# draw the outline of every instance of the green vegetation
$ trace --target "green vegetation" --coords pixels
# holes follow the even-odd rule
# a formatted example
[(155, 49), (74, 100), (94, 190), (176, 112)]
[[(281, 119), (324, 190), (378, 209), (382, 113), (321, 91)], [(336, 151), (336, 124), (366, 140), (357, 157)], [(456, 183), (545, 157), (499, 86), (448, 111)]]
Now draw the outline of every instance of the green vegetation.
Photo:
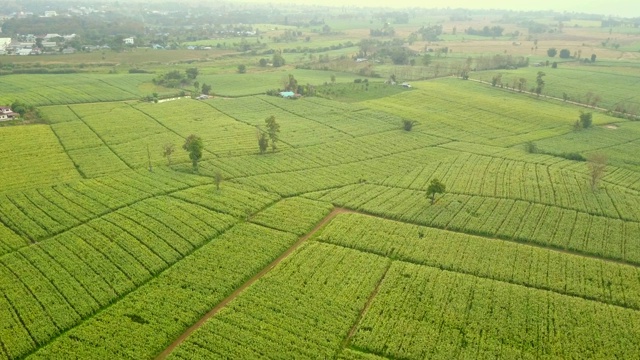
[[(351, 359), (494, 358), (640, 358), (640, 166), (640, 123), (637, 119), (638, 57), (627, 49), (639, 41), (631, 22), (597, 21), (577, 13), (558, 20), (545, 13), (492, 14), (483, 12), (378, 10), (324, 9), (321, 22), (316, 10), (295, 5), (275, 13), (261, 10), (242, 14), (252, 20), (238, 25), (234, 6), (212, 20), (192, 11), (190, 19), (176, 18), (166, 39), (150, 39), (160, 28), (161, 18), (135, 41), (163, 43), (165, 50), (129, 46), (113, 35), (106, 37), (115, 48), (91, 53), (1, 57), (0, 101), (22, 115), (17, 121), (3, 116), (0, 134), (0, 359), (152, 359), (167, 350), (169, 358), (320, 358)], [(283, 99), (275, 89), (289, 90), (301, 96)], [(28, 25), (11, 21), (8, 30)], [(201, 320), (194, 332), (180, 336)], [(234, 25), (219, 26), (220, 17)], [(295, 12), (307, 8), (309, 18)]]

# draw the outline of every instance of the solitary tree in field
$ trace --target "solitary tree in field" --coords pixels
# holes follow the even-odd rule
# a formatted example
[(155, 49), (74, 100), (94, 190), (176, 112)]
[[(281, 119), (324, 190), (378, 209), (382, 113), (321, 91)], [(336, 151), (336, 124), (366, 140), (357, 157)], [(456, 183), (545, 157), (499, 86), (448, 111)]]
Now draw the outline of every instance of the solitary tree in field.
[(548, 56), (551, 57), (555, 57), (557, 53), (557, 49), (555, 48), (549, 48), (547, 51)]
[(172, 143), (167, 143), (163, 145), (163, 156), (167, 158), (168, 162), (168, 165), (171, 165), (171, 156), (173, 153), (175, 149), (175, 145)]
[(592, 54), (591, 57), (591, 61), (592, 63), (596, 62), (596, 58), (597, 58), (596, 54)]
[(238, 68), (238, 73), (242, 74), (246, 73), (246, 65), (242, 64), (239, 64), (237, 70)]
[(280, 126), (276, 121), (276, 120), (275, 116), (271, 115), (271, 116), (265, 119), (265, 121), (269, 138), (271, 142), (272, 151), (276, 152), (275, 151), (277, 147), (277, 141), (279, 140), (278, 135), (280, 131)]
[(211, 91), (212, 88), (211, 85), (210, 85), (203, 83), (202, 86), (201, 90), (202, 94), (209, 95)]
[(580, 114), (579, 119), (580, 123), (582, 126), (582, 128), (589, 128), (592, 124), (592, 114), (591, 112), (587, 113), (581, 111)]
[(403, 119), (403, 129), (406, 131), (411, 131), (413, 126), (417, 124), (417, 121), (407, 119)]
[(538, 71), (536, 79), (536, 86), (535, 91), (538, 97), (539, 97), (545, 85), (545, 80), (544, 82), (543, 78), (546, 74), (544, 72), (540, 71)]
[(589, 168), (590, 174), (590, 184), (593, 191), (597, 190), (598, 184), (604, 175), (606, 168), (607, 163), (607, 159), (605, 155), (600, 153), (594, 153), (588, 157), (587, 162)]
[(444, 193), (446, 188), (444, 184), (439, 181), (439, 180), (435, 178), (433, 179), (432, 179), (427, 189), (427, 191), (426, 195), (430, 198), (432, 206), (435, 202), (435, 198), (436, 194), (440, 193)]
[(562, 58), (567, 59), (571, 57), (571, 53), (570, 50), (565, 48), (565, 49), (560, 50), (559, 57)]
[(193, 134), (186, 138), (185, 142), (183, 145), (183, 149), (187, 151), (192, 162), (193, 171), (196, 172), (198, 171), (198, 163), (202, 157), (203, 144), (202, 139), (198, 136)]
[(258, 128), (257, 131), (257, 136), (260, 153), (260, 154), (264, 154), (266, 151), (268, 147), (269, 140), (267, 134)]

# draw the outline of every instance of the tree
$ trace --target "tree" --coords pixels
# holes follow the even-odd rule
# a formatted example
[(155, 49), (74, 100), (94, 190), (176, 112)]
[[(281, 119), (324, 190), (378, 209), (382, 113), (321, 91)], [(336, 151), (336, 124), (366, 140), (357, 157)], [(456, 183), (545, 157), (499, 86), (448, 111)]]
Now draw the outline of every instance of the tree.
[(260, 154), (264, 154), (268, 148), (268, 144), (269, 140), (266, 133), (263, 132), (258, 128), (257, 132), (258, 142), (260, 153)]
[(560, 50), (559, 56), (560, 58), (567, 59), (571, 57), (571, 55), (570, 50), (569, 50), (565, 48), (565, 49)]
[(172, 143), (167, 143), (163, 145), (163, 156), (167, 158), (168, 162), (168, 165), (171, 165), (171, 156), (173, 153), (175, 149), (175, 145)]
[(278, 135), (277, 133), (280, 132), (280, 126), (276, 121), (276, 120), (275, 116), (271, 115), (271, 116), (265, 119), (265, 121), (269, 138), (271, 142), (272, 151), (275, 151), (277, 147)]
[(202, 88), (201, 90), (203, 94), (208, 95), (210, 94), (212, 88), (211, 85), (209, 85), (204, 83), (202, 84)]
[(429, 54), (425, 54), (422, 58), (422, 62), (424, 66), (427, 66), (431, 64), (432, 60), (431, 55)]
[(246, 73), (246, 65), (242, 64), (239, 64), (237, 70), (238, 68), (238, 73), (242, 74)]
[(221, 182), (222, 182), (223, 178), (221, 173), (219, 170), (215, 172), (214, 177), (214, 182), (216, 186), (216, 190), (219, 190)]
[(418, 122), (413, 120), (403, 119), (403, 129), (406, 131), (411, 131), (413, 126), (417, 124)]
[(336, 78), (335, 74), (332, 74), (330, 78), (332, 84), (335, 84), (336, 80)]
[(20, 114), (20, 117), (23, 117), (27, 111), (28, 110), (28, 106), (18, 100), (17, 100), (13, 102), (10, 107), (11, 107), (12, 111), (17, 113)]
[(596, 62), (596, 54), (592, 54), (591, 57), (591, 61), (592, 63)]
[(427, 193), (426, 194), (428, 198), (430, 198), (432, 206), (435, 202), (435, 198), (436, 194), (440, 193), (444, 193), (446, 188), (444, 184), (440, 182), (437, 178), (433, 178), (435, 179), (432, 179), (427, 189)]
[(590, 176), (590, 184), (593, 191), (597, 190), (598, 184), (604, 175), (606, 168), (607, 163), (607, 159), (605, 155), (600, 153), (594, 153), (588, 157), (587, 162), (589, 168)]
[(188, 78), (190, 79), (194, 79), (198, 76), (199, 72), (200, 71), (196, 68), (189, 68), (185, 70), (185, 74), (186, 73)]
[(556, 67), (557, 69), (558, 63), (554, 61), (555, 62), (553, 62), (551, 67), (555, 69)]
[(190, 134), (186, 139), (183, 145), (183, 149), (187, 151), (192, 162), (193, 171), (196, 172), (198, 171), (198, 163), (202, 157), (202, 153), (203, 147), (202, 139), (198, 136), (194, 134)]
[(280, 67), (285, 65), (285, 60), (280, 53), (274, 53), (272, 60), (272, 63), (273, 67)]
[(557, 49), (555, 48), (549, 48), (547, 51), (548, 56), (551, 57), (555, 57), (557, 53)]
[(592, 114), (591, 112), (587, 113), (581, 111), (580, 113), (579, 120), (583, 128), (589, 128), (592, 124)]
[(545, 80), (544, 82), (543, 78), (546, 74), (544, 72), (540, 71), (538, 71), (536, 79), (536, 85), (535, 91), (538, 97), (540, 96), (545, 85)]
[(259, 65), (262, 67), (266, 67), (268, 62), (267, 59), (263, 58), (262, 57), (259, 61)]
[(498, 74), (494, 76), (493, 77), (491, 82), (493, 87), (502, 85), (502, 74)]
[(519, 92), (521, 92), (525, 89), (526, 89), (527, 80), (524, 78), (519, 78), (518, 81), (518, 88)]

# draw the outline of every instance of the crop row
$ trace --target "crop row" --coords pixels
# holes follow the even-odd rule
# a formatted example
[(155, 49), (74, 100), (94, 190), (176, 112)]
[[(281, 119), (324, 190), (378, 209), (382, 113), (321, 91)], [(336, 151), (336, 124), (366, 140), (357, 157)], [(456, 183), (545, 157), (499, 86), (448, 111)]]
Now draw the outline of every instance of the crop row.
[(138, 203), (74, 228), (39, 244), (0, 257), (0, 289), (8, 306), (3, 311), (0, 331), (2, 342), (10, 358), (19, 357), (46, 343), (62, 332), (75, 326), (85, 319), (147, 281), (228, 228), (235, 222), (235, 218), (169, 197), (160, 197)]
[(378, 293), (358, 327), (351, 344), (354, 348), (391, 358), (417, 359), (430, 358), (502, 358), (511, 359), (534, 358), (636, 358), (640, 356), (640, 312), (582, 299), (442, 270), (394, 261)]
[(0, 175), (1, 193), (7, 193), (32, 187), (52, 184), (80, 179), (80, 175), (76, 171), (73, 164), (60, 145), (55, 135), (48, 126), (40, 125), (27, 126), (5, 127), (0, 128), (0, 161), (2, 168)]
[(356, 106), (350, 109), (346, 109), (335, 102), (324, 101), (319, 107), (318, 102), (310, 102), (306, 101), (298, 102), (293, 102), (278, 98), (268, 97), (264, 96), (263, 100), (282, 110), (308, 120), (322, 124), (334, 130), (353, 136), (359, 136), (369, 134), (382, 132), (400, 128), (402, 123), (402, 118), (384, 112), (368, 110), (368, 109)]
[(591, 190), (587, 176), (549, 166), (503, 159), (498, 157), (482, 156), (462, 152), (454, 161), (443, 161), (425, 165), (405, 173), (400, 173), (393, 177), (385, 180), (382, 184), (421, 190), (426, 190), (431, 179), (436, 178), (445, 183), (449, 192), (460, 194), (477, 195), (527, 201), (556, 206), (608, 217), (636, 221), (640, 221), (640, 215), (637, 210), (640, 195), (621, 187), (607, 184), (605, 188), (595, 191)]
[(140, 113), (153, 120), (160, 125), (183, 138), (187, 137), (191, 134), (196, 134), (202, 138), (206, 150), (217, 156), (230, 156), (245, 155), (251, 153), (257, 153), (256, 129), (252, 126), (239, 122), (203, 102), (187, 99), (159, 104), (140, 104), (135, 107)]
[(556, 207), (515, 200), (476, 196), (448, 194), (441, 197), (435, 205), (431, 205), (424, 192), (372, 185), (351, 185), (322, 194), (314, 194), (317, 199), (338, 205), (394, 219), (440, 228), (480, 235), (533, 243), (556, 248), (568, 249), (583, 253), (640, 264), (640, 223), (608, 218)]
[(253, 126), (257, 126), (264, 127), (265, 123), (264, 120), (269, 116), (275, 116), (277, 121), (281, 124), (281, 132), (280, 137), (283, 142), (294, 147), (307, 146), (328, 143), (326, 142), (337, 141), (350, 138), (348, 134), (338, 131), (318, 122), (310, 120), (284, 110), (267, 102), (262, 100), (258, 97), (252, 97), (250, 98), (234, 99), (226, 101), (218, 101), (208, 102), (211, 106), (243, 123)]
[(243, 293), (218, 314), (211, 318), (180, 345), (169, 358), (206, 358), (219, 357), (242, 358), (274, 357), (289, 358), (331, 358), (336, 354), (388, 264), (384, 258), (320, 243), (308, 243)]
[(116, 175), (51, 187), (38, 190), (33, 190), (0, 196), (0, 221), (16, 233), (31, 241), (38, 241), (66, 230), (96, 216), (110, 212), (114, 208), (118, 208), (150, 197), (209, 182), (210, 179), (192, 176), (181, 176), (169, 171), (158, 169), (153, 174), (146, 171), (126, 172)]
[[(153, 358), (190, 326), (252, 276), (264, 268), (297, 240), (297, 236), (246, 222), (234, 226), (216, 239), (206, 244), (108, 308), (53, 341), (32, 355), (29, 359), (44, 359), (74, 357), (107, 359), (115, 356), (129, 358)], [(146, 210), (158, 211), (150, 205)], [(164, 218), (158, 218), (158, 222), (165, 222)], [(175, 229), (171, 223), (166, 226)], [(291, 214), (294, 218), (300, 214)]]
[(425, 227), (412, 225), (356, 214), (344, 214), (338, 216), (325, 227), (317, 238), (320, 241), (368, 252), (404, 261), (473, 275), (584, 298), (640, 310), (640, 268), (569, 254), (557, 251)]
[(79, 74), (48, 74), (44, 75), (31, 74), (27, 75), (18, 75), (4, 76), (0, 81), (0, 86), (4, 89), (3, 94), (8, 94), (0, 98), (1, 103), (10, 103), (18, 98), (25, 103), (37, 106), (60, 104), (81, 103), (114, 101), (138, 98), (143, 95), (138, 88), (139, 85), (150, 80), (150, 76), (145, 74), (139, 75), (122, 74), (111, 75), (97, 74), (93, 75)]
[(251, 218), (252, 222), (275, 229), (291, 232), (297, 235), (301, 236), (309, 232), (316, 223), (318, 219), (323, 217), (331, 211), (332, 205), (328, 203), (324, 203), (304, 198), (297, 197), (284, 199), (257, 214)]

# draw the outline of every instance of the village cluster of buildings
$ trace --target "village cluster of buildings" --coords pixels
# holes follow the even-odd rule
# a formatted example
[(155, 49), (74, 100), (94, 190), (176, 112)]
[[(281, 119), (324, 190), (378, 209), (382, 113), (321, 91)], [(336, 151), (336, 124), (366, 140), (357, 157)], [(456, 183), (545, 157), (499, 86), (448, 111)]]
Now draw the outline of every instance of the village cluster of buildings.
[[(67, 35), (51, 34), (47, 34), (43, 36), (36, 36), (32, 34), (28, 34), (20, 39), (0, 38), (0, 55), (37, 55), (46, 52), (60, 52), (60, 47), (68, 41), (73, 40), (76, 36), (75, 34)], [(76, 52), (74, 48), (68, 47), (64, 47), (61, 52), (67, 54)]]

